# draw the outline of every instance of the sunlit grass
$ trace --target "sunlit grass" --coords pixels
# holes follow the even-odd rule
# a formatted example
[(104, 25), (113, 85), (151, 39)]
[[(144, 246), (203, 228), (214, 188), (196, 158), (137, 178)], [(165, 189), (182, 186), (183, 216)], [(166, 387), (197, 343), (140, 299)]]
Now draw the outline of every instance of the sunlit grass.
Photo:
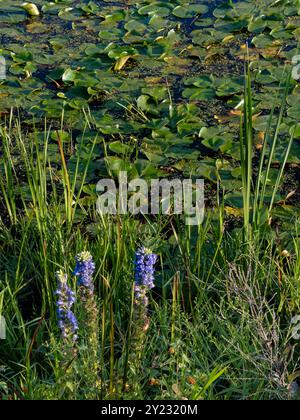
[[(299, 221), (295, 218), (295, 232), (290, 235), (289, 251), (284, 253), (278, 237), (266, 234), (292, 141), (292, 136), (282, 160), (271, 201), (265, 200), (266, 182), (276, 147), (276, 135), (267, 134), (261, 160), (256, 188), (253, 177), (252, 108), (250, 75), (246, 73), (244, 120), (241, 141), (241, 158), (244, 205), (244, 228), (225, 229), (224, 203), (219, 199), (217, 209), (207, 209), (205, 222), (200, 227), (187, 227), (179, 216), (159, 216), (154, 220), (129, 216), (100, 216), (96, 210), (96, 202), (85, 204), (83, 191), (92, 151), (83, 170), (79, 171), (79, 156), (72, 177), (69, 173), (66, 150), (57, 130), (57, 148), (60, 158), (60, 165), (52, 165), (47, 151), (51, 127), (45, 124), (43, 148), (36, 139), (30, 142), (23, 134), (21, 124), (11, 116), (0, 132), (3, 157), (3, 169), (0, 176), (1, 200), (4, 215), (0, 223), (0, 311), (7, 319), (7, 339), (0, 344), (0, 391), (3, 399), (103, 398), (134, 399), (236, 399), (291, 398), (290, 387), (296, 376), (299, 353), (297, 342), (291, 339), (290, 320), (300, 309), (299, 273), (300, 269), (299, 236)], [(76, 280), (73, 275), (75, 254), (89, 249), (97, 266), (94, 278), (99, 312), (98, 327), (98, 372), (91, 372), (87, 342), (79, 347), (77, 356), (63, 370), (60, 361), (62, 352), (55, 310), (56, 271), (62, 269), (69, 277), (71, 286), (76, 290)], [(134, 345), (134, 253), (141, 243), (148, 245), (159, 255), (156, 276), (156, 287), (150, 296), (149, 324), (137, 357)], [(267, 211), (268, 217), (262, 220), (261, 211)], [(222, 191), (220, 179), (218, 185), (219, 198)], [(80, 320), (80, 304), (75, 309)], [(283, 112), (281, 107), (279, 121)]]

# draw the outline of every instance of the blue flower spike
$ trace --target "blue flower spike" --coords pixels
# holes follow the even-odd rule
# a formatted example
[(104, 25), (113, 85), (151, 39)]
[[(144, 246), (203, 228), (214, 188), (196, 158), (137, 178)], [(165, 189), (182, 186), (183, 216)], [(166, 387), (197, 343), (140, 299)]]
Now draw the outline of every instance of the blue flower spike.
[(76, 300), (75, 294), (67, 284), (67, 275), (61, 271), (57, 271), (56, 275), (58, 282), (58, 287), (55, 293), (57, 297), (56, 303), (57, 309), (58, 325), (61, 331), (61, 335), (64, 340), (69, 341), (75, 342), (77, 339), (77, 335), (78, 325), (77, 320), (72, 310), (72, 308)]

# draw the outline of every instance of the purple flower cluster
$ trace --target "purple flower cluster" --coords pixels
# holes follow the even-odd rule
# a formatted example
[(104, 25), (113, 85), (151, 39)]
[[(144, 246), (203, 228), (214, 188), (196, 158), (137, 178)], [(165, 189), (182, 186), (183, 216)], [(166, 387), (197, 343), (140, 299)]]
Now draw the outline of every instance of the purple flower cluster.
[(95, 265), (92, 256), (89, 252), (85, 251), (77, 255), (75, 259), (76, 261), (76, 266), (74, 271), (74, 275), (79, 277), (78, 278), (78, 282), (79, 286), (84, 286), (90, 291), (91, 295), (94, 291), (93, 274), (95, 270)]
[(68, 340), (75, 342), (77, 340), (77, 336), (76, 332), (78, 329), (77, 319), (72, 311), (72, 307), (76, 300), (75, 294), (67, 284), (67, 276), (63, 272), (59, 271), (57, 274), (58, 283), (58, 287), (55, 293), (57, 297), (56, 305), (57, 307), (58, 325), (61, 331), (62, 337), (63, 339)]
[(155, 265), (157, 260), (158, 256), (150, 251), (148, 248), (142, 247), (136, 252), (135, 257), (135, 286), (134, 288), (136, 301), (143, 303), (146, 307), (148, 304), (147, 292), (151, 289), (155, 287), (154, 282)]

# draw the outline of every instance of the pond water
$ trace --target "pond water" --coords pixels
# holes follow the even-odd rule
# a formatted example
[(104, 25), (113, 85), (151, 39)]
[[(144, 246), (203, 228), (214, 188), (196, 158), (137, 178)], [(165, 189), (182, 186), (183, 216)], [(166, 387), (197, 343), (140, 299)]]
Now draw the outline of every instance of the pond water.
[[(170, 175), (204, 177), (208, 184), (215, 185), (217, 178), (216, 161), (221, 162), (220, 173), (226, 193), (225, 199), (229, 208), (239, 206), (241, 183), (238, 140), (240, 117), (239, 104), (243, 95), (244, 83), (243, 77), (246, 49), (248, 43), (253, 81), (255, 142), (258, 154), (272, 105), (277, 101), (275, 93), (282, 78), (284, 66), (291, 66), (292, 60), (299, 52), (300, 26), (300, 10), (298, 1), (187, 1), (173, 0), (160, 2), (132, 0), (120, 2), (98, 1), (58, 1), (54, 3), (41, 0), (34, 1), (40, 11), (40, 16), (30, 17), (15, 0), (0, 1), (0, 55), (6, 58), (7, 76), (0, 84), (0, 105), (3, 124), (12, 107), (18, 111), (29, 140), (34, 128), (40, 130), (40, 142), (42, 148), (44, 117), (55, 128), (60, 128), (62, 111), (64, 115), (62, 136), (68, 160), (69, 169), (72, 174), (77, 153), (81, 154), (82, 167), (90, 149), (92, 140), (97, 132), (99, 136), (86, 181), (93, 185), (98, 178), (125, 168), (133, 178), (138, 175), (146, 177)], [(292, 127), (300, 119), (300, 91), (296, 80), (291, 80), (289, 89), (288, 106), (280, 132), (281, 138), (276, 160), (280, 160)], [(300, 129), (298, 129), (288, 162), (290, 172), (286, 181), (289, 188), (296, 188), (295, 203), (299, 193), (297, 180), (300, 157)], [(50, 160), (56, 164), (59, 159), (55, 132), (53, 132), (49, 149)], [(84, 130), (85, 134), (84, 147), (76, 150)], [(107, 145), (108, 156), (104, 156), (103, 140)], [(274, 180), (278, 171), (275, 160)]]

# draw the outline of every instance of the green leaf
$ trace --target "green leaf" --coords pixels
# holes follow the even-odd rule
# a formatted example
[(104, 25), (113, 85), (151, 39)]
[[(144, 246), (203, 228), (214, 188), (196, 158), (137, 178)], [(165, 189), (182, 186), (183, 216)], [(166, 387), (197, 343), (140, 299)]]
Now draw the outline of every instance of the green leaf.
[(185, 4), (187, 5), (182, 5), (178, 6), (173, 10), (172, 14), (177, 17), (186, 19), (188, 18), (192, 18), (198, 15), (206, 13), (208, 11), (208, 7), (204, 5), (191, 4), (191, 5)]
[(66, 69), (62, 76), (62, 81), (65, 83), (69, 83), (74, 82), (75, 79), (78, 73), (77, 71), (71, 69), (71, 68), (67, 68), (69, 69)]
[(131, 148), (129, 145), (125, 144), (120, 141), (116, 141), (109, 144), (109, 149), (113, 152), (117, 154), (122, 154), (124, 155), (130, 153), (131, 149)]

